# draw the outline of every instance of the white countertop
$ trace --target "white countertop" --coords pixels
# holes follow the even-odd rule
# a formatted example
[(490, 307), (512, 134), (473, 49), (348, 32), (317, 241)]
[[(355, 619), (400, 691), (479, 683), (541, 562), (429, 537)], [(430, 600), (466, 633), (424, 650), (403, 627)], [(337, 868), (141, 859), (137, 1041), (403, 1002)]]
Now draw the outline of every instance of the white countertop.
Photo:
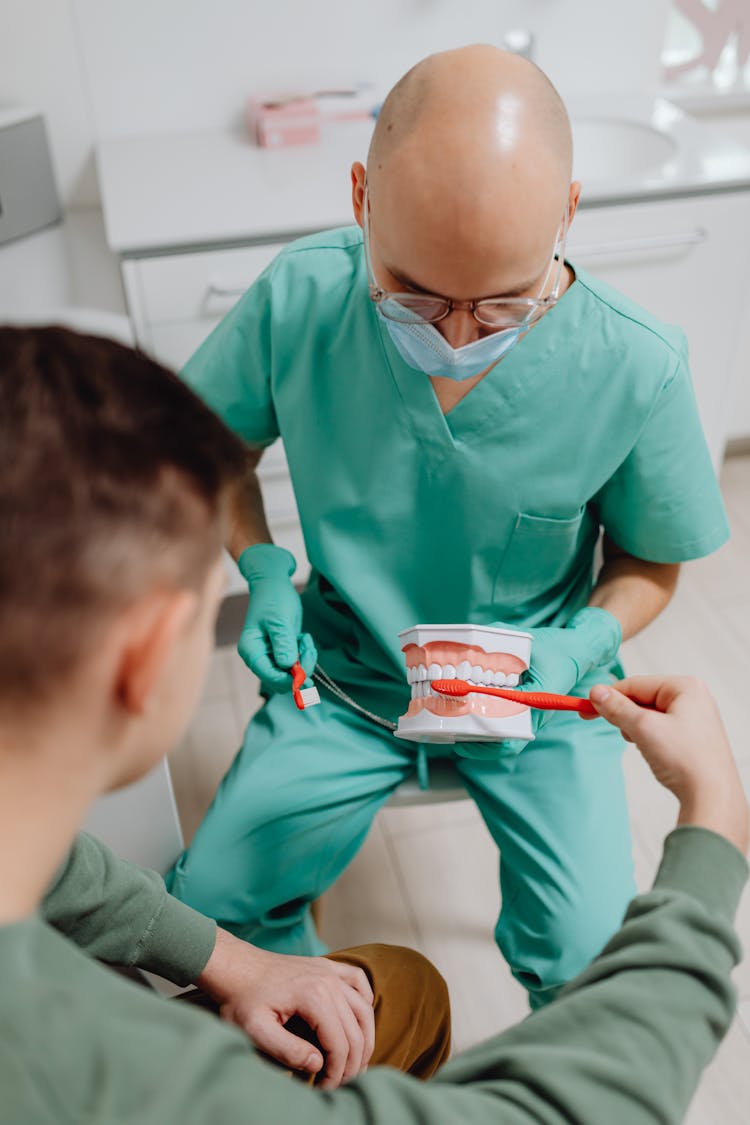
[(97, 147), (97, 160), (109, 246), (121, 253), (158, 249), (242, 242), (250, 240), (278, 240), (352, 222), (349, 173), (352, 162), (365, 159), (373, 126), (369, 121), (327, 126), (320, 144), (271, 149), (257, 148), (245, 133), (203, 132), (137, 137), (101, 142)]
[(99, 208), (86, 208), (68, 212), (63, 222), (5, 244), (0, 244), (0, 320), (24, 319), (49, 320), (65, 310), (78, 310), (81, 316), (94, 311), (120, 319), (126, 312), (118, 260), (107, 247), (102, 213)]
[[(221, 245), (281, 240), (352, 222), (349, 169), (354, 161), (365, 161), (373, 125), (371, 121), (327, 124), (320, 143), (272, 150), (257, 148), (244, 132), (197, 132), (122, 138), (99, 143), (97, 159), (109, 247), (121, 255), (137, 255)], [(577, 121), (588, 128), (603, 119), (654, 130), (674, 141), (674, 154), (646, 174), (585, 178), (581, 207), (750, 188), (750, 154), (737, 143), (716, 133), (710, 125), (695, 121), (661, 99), (599, 99), (595, 105), (578, 102), (570, 106), (575, 131)]]

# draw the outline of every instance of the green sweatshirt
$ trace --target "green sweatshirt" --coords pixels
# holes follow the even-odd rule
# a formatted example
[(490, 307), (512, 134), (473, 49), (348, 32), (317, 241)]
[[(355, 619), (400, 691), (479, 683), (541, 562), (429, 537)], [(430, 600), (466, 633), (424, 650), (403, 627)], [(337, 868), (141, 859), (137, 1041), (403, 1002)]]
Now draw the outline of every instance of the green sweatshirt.
[(0, 1118), (4, 1125), (157, 1125), (209, 1123), (392, 1125), (484, 1125), (489, 1121), (510, 1125), (664, 1125), (681, 1121), (700, 1075), (730, 1023), (736, 1001), (729, 974), (741, 953), (731, 924), (748, 871), (745, 859), (724, 838), (698, 828), (679, 828), (669, 836), (653, 890), (633, 900), (622, 927), (599, 956), (555, 1001), (518, 1025), (453, 1060), (425, 1085), (388, 1068), (374, 1068), (341, 1090), (325, 1094), (297, 1083), (260, 1059), (241, 1032), (200, 1011), (162, 999), (106, 971), (73, 942), (98, 955), (153, 966), (185, 979), (201, 968), (213, 942), (212, 925), (168, 900), (157, 879), (117, 860), (89, 838), (82, 838), (39, 915), (0, 929)]
[(167, 894), (162, 878), (156, 873), (120, 859), (96, 838), (82, 832), (77, 837), (73, 847), (43, 902), (42, 913), (45, 920), (93, 957), (112, 964), (138, 967), (154, 972), (179, 985), (191, 984), (205, 967), (216, 940), (216, 923)]

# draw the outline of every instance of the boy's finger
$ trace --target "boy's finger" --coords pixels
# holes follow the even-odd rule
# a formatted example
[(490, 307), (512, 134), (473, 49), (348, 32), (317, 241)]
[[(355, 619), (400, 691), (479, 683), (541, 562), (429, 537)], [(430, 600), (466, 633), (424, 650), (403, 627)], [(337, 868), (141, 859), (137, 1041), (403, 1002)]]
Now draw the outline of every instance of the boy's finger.
[(630, 740), (635, 740), (637, 728), (641, 724), (643, 717), (643, 709), (615, 687), (607, 685), (595, 685), (590, 692), (589, 698), (599, 714), (616, 727)]
[(315, 1074), (319, 1073), (324, 1065), (324, 1059), (321, 1053), (306, 1040), (295, 1035), (279, 1024), (275, 1017), (270, 1015), (255, 1027), (253, 1037), (256, 1046), (289, 1068)]

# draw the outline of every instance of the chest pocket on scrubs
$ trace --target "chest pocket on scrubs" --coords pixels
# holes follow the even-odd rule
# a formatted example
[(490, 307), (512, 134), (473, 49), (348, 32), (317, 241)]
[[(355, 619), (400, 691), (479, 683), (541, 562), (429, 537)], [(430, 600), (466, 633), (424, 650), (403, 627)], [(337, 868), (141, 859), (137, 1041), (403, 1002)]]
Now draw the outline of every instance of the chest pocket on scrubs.
[(502, 620), (513, 619), (512, 610), (524, 611), (517, 617), (533, 615), (535, 611), (554, 611), (566, 598), (571, 590), (590, 577), (593, 564), (593, 554), (599, 531), (599, 524), (586, 505), (569, 518), (557, 518), (518, 513), (512, 534), (496, 575), (493, 590), (493, 601)]

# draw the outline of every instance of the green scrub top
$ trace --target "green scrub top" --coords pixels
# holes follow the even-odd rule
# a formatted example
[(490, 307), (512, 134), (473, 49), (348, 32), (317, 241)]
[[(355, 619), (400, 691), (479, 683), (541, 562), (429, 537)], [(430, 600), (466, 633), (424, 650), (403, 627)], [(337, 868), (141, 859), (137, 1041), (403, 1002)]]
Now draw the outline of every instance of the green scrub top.
[(688, 371), (685, 338), (582, 270), (554, 308), (444, 417), (428, 377), (404, 364), (368, 295), (361, 231), (356, 227), (329, 231), (289, 244), (190, 359), (183, 377), (231, 428), (252, 444), (265, 446), (282, 436), (313, 574), (304, 597), (305, 625), (317, 642), (322, 664), (330, 674), (397, 715), (408, 695), (397, 633), (417, 622), (504, 622), (516, 627), (565, 623), (587, 600), (592, 587), (594, 550), (601, 526), (622, 549), (647, 561), (674, 563), (711, 553), (729, 537), (727, 519), (699, 420)]

